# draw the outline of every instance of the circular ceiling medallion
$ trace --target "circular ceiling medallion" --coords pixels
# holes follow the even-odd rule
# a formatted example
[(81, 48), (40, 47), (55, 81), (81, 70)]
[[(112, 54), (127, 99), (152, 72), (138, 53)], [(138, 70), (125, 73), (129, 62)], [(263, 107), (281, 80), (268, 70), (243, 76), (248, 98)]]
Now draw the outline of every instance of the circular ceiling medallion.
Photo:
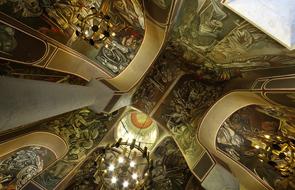
[(138, 128), (143, 129), (148, 128), (153, 122), (153, 120), (146, 115), (147, 114), (137, 112), (133, 112), (129, 115), (131, 115), (131, 121), (134, 126)]

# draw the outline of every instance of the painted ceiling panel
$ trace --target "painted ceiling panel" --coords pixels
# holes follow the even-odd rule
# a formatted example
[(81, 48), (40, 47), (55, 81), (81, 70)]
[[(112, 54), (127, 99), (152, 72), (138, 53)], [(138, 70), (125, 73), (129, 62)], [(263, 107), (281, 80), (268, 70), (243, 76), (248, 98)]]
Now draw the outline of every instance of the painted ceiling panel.
[(295, 49), (295, 1), (293, 0), (246, 0), (224, 0), (223, 2), (227, 7), (235, 12), (239, 15), (244, 18), (249, 22), (253, 24), (260, 29), (280, 43), (289, 49)]

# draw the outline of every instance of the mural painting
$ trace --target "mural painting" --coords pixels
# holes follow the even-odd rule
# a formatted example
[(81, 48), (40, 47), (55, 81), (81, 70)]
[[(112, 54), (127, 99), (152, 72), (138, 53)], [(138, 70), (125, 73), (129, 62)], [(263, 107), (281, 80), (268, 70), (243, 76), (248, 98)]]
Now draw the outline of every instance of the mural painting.
[[(155, 149), (151, 156), (154, 160), (154, 165), (152, 181), (144, 189), (157, 190), (169, 190), (182, 189), (184, 190), (192, 175), (180, 151), (174, 141), (171, 137), (164, 139)], [(90, 190), (94, 190), (100, 187), (100, 182), (95, 179), (94, 177), (97, 170), (96, 160), (101, 151), (102, 150), (98, 148), (89, 155), (87, 159), (79, 169), (68, 185), (67, 190), (73, 189), (74, 190)], [(200, 190), (202, 189), (199, 182), (196, 182), (195, 190)]]
[(97, 170), (97, 164), (96, 160), (97, 158), (101, 153), (101, 149), (98, 148), (90, 154), (87, 158), (87, 159), (79, 169), (71, 180), (66, 188), (66, 190), (94, 190), (99, 189), (100, 186), (94, 177)]
[[(7, 25), (2, 23), (0, 23), (0, 60), (7, 60), (25, 63), (32, 64), (35, 62), (39, 61), (46, 54), (47, 50), (47, 45), (42, 41)], [(30, 44), (30, 46), (27, 45)]]
[(177, 21), (172, 40), (178, 43), (182, 46), (191, 48), (196, 52), (201, 59), (205, 59), (205, 63), (214, 65), (225, 68), (241, 68), (241, 70), (246, 71), (250, 69), (274, 67), (281, 67), (295, 64), (294, 63), (295, 51), (290, 51), (265, 34), (254, 26), (243, 19), (233, 12), (222, 5), (221, 1), (217, 0), (198, 0), (194, 1), (185, 1)]
[(46, 148), (38, 146), (30, 146), (18, 149), (0, 158), (0, 189), (6, 190), (12, 190), (14, 189), (19, 190), (28, 182), (45, 168), (54, 161), (56, 160), (55, 154), (50, 150)]
[(282, 107), (276, 107), (276, 108), (268, 106), (266, 107), (253, 105), (242, 108), (233, 114), (224, 122), (217, 135), (216, 143), (219, 150), (223, 152), (231, 158), (244, 166), (256, 176), (262, 180), (268, 185), (277, 190), (288, 190), (295, 189), (295, 179), (294, 177), (295, 161), (293, 157), (295, 149), (294, 129), (294, 111), (292, 111)]
[[(189, 169), (189, 168), (181, 152), (178, 147), (174, 141), (172, 137), (167, 137), (159, 143), (155, 149), (152, 154), (152, 158), (154, 159), (154, 166), (152, 182), (149, 187), (150, 189), (157, 190), (184, 190), (188, 184), (191, 177), (193, 176)], [(193, 190), (199, 190), (203, 189), (200, 184), (200, 182), (197, 182)]]
[(224, 9), (219, 0), (198, 0), (196, 1), (188, 1), (184, 3), (183, 8), (180, 14), (179, 19), (177, 22), (177, 27), (175, 27), (175, 34), (182, 40), (198, 50), (200, 52), (204, 53), (210, 50), (225, 36), (239, 23), (239, 17), (233, 13), (231, 13), (227, 10)]
[(194, 127), (201, 117), (206, 111), (209, 107), (213, 105), (218, 98), (222, 95), (223, 87), (222, 89), (223, 84), (221, 83), (214, 84), (199, 80), (195, 75), (184, 75), (177, 83), (176, 85), (154, 115), (155, 120), (156, 120), (164, 126), (167, 126), (170, 130), (180, 148), (184, 154), (187, 161), (189, 165), (193, 166), (198, 158), (197, 155), (201, 155), (199, 154), (202, 153), (203, 149), (197, 141), (196, 136), (196, 132), (197, 128)]
[(156, 104), (164, 94), (173, 82), (182, 72), (180, 68), (181, 60), (177, 59), (177, 54), (169, 45), (165, 51), (160, 57), (155, 64), (148, 73), (144, 80), (143, 80), (141, 84), (132, 98), (133, 106), (148, 114), (151, 112)]
[(44, 171), (33, 180), (42, 186), (47, 189), (54, 189), (59, 182), (80, 162), (84, 160), (89, 152), (96, 147), (108, 131), (113, 122), (119, 116), (118, 112), (109, 115), (107, 114), (97, 114), (87, 109), (82, 109), (75, 111), (71, 112), (58, 117), (48, 122), (43, 123), (40, 127), (47, 131), (49, 131), (59, 136), (65, 140), (69, 147), (68, 153), (61, 159), (56, 162)]
[(162, 9), (166, 9), (170, 7), (172, 2), (172, 0), (151, 0), (152, 2), (156, 4), (156, 5)]
[(195, 79), (206, 81), (210, 83), (215, 82), (220, 83), (241, 76), (239, 69), (230, 68), (228, 69), (219, 67), (215, 65), (201, 64), (196, 64), (200, 62), (205, 60), (200, 60), (196, 53), (189, 49), (179, 45), (178, 43), (170, 42), (165, 49), (147, 75), (137, 90), (132, 99), (133, 106), (148, 114), (151, 113), (155, 106), (164, 95), (165, 93), (169, 93), (169, 89), (173, 84), (178, 77), (185, 74), (191, 74), (195, 75)]
[[(129, 63), (133, 58), (138, 50), (144, 35), (144, 22), (143, 7), (141, 3), (137, 0), (128, 1), (124, 0), (117, 0), (113, 1), (107, 0), (89, 0), (91, 1), (81, 0), (76, 1), (70, 0), (55, 1), (45, 0), (26, 0), (22, 1), (4, 0), (0, 0), (0, 11), (55, 40), (77, 51), (104, 68), (111, 73), (116, 74), (120, 73)], [(20, 40), (19, 44), (23, 43)]]

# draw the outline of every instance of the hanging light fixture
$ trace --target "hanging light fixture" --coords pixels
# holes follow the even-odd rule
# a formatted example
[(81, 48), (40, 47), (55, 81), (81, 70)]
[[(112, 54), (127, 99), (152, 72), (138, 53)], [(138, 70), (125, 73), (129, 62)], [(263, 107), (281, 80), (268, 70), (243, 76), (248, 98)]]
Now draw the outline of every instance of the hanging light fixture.
[(153, 167), (152, 160), (150, 160), (150, 155), (148, 151), (147, 147), (141, 148), (140, 144), (136, 144), (135, 138), (132, 142), (123, 142), (121, 137), (117, 142), (111, 145), (106, 146), (96, 160), (97, 166), (97, 170), (94, 176), (95, 180), (98, 184), (102, 184), (106, 189), (142, 189), (146, 183), (150, 182), (150, 178)]
[(80, 17), (78, 16), (79, 21), (80, 19), (80, 27), (78, 27), (76, 31), (76, 35), (89, 42), (89, 44), (96, 47), (107, 40), (108, 39), (112, 37), (115, 37), (116, 35), (115, 31), (112, 31), (113, 24), (110, 22), (111, 18), (108, 14), (105, 14), (93, 7), (92, 9), (91, 7), (92, 13), (84, 17)]

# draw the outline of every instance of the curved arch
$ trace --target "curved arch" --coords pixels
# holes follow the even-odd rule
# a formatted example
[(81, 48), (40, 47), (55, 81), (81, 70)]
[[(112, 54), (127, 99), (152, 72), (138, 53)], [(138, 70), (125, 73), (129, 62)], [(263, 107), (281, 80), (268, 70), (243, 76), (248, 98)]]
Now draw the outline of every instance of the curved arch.
[(242, 186), (246, 187), (248, 189), (253, 189), (260, 190), (269, 189), (254, 176), (248, 172), (245, 168), (238, 164), (233, 160), (229, 158), (224, 154), (217, 150), (216, 146), (216, 142), (217, 134), (219, 129), (227, 118), (231, 116), (233, 113), (242, 108), (252, 104), (261, 105), (269, 105), (269, 103), (254, 93), (248, 92), (233, 92), (226, 95), (214, 104), (204, 117), (200, 125), (198, 132), (197, 137), (199, 141), (209, 152), (217, 157), (227, 164), (234, 176), (238, 178)]
[[(114, 86), (120, 91), (126, 92), (133, 88), (142, 78), (154, 62), (161, 50), (166, 40), (167, 34), (169, 30), (169, 24), (164, 27), (159, 26), (159, 25), (152, 21), (152, 19), (145, 15), (145, 33), (144, 38), (140, 47), (138, 51), (133, 59), (127, 67), (117, 76), (111, 79), (107, 79), (107, 82), (111, 83)], [(171, 3), (170, 12), (168, 18), (168, 23), (169, 23), (173, 14), (172, 12), (178, 10), (174, 10), (177, 0), (176, 0)]]
[(44, 147), (50, 150), (55, 154), (57, 160), (58, 159), (59, 159), (65, 155), (68, 151), (68, 147), (64, 140), (57, 136), (57, 135), (47, 132), (32, 132), (34, 133), (27, 134), (22, 136), (0, 144), (0, 148), (1, 152), (0, 153), (0, 157), (1, 157), (10, 153), (20, 148), (35, 145), (39, 146)]
[(111, 79), (106, 80), (121, 91), (128, 91), (139, 82), (139, 81), (144, 75), (153, 63), (161, 49), (164, 43), (165, 35), (165, 30), (154, 23), (150, 20), (146, 18), (146, 28), (144, 38), (142, 43), (137, 53), (133, 59), (127, 67), (117, 76)]

